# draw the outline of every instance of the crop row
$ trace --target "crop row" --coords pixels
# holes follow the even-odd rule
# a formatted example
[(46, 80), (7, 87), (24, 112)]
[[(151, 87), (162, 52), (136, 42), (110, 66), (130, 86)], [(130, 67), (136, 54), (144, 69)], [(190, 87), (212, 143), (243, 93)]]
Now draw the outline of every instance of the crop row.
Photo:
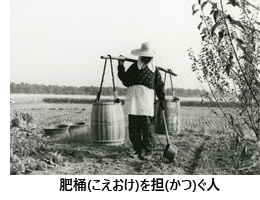
[[(90, 123), (91, 112), (92, 106), (91, 104), (71, 104), (73, 105), (65, 104), (66, 105), (60, 104), (54, 104), (56, 105), (51, 104), (46, 107), (46, 105), (38, 106), (29, 105), (22, 107), (15, 105), (11, 105), (11, 116), (17, 112), (22, 112), (30, 114), (36, 121), (41, 122), (48, 124), (62, 123), (71, 122), (83, 122)], [(203, 127), (205, 126), (215, 128), (230, 128), (227, 122), (219, 110), (215, 109), (218, 115), (213, 114), (210, 109), (204, 108), (204, 109), (196, 107), (181, 107), (181, 113), (179, 117), (181, 118), (181, 128), (190, 127)], [(127, 116), (125, 116), (125, 120), (127, 124)]]
[[(47, 103), (64, 103), (83, 104), (90, 104), (94, 103), (95, 99), (89, 99), (71, 98), (44, 98), (43, 101)], [(181, 101), (181, 105), (183, 106), (192, 107), (218, 107), (218, 104), (215, 102), (203, 101), (205, 102), (197, 101)], [(230, 107), (231, 105), (234, 107), (236, 107), (240, 105), (237, 103), (231, 103), (233, 104), (223, 102), (219, 102), (219, 105), (220, 103), (222, 107)], [(111, 99), (102, 99), (103, 102), (111, 102)], [(121, 103), (124, 104), (125, 99), (121, 99)]]

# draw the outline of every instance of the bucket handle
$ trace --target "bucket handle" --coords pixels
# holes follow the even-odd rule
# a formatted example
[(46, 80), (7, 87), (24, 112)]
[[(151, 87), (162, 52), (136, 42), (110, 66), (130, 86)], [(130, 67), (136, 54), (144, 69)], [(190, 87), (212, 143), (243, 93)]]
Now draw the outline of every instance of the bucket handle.
[(166, 123), (165, 112), (166, 111), (162, 110), (163, 119), (165, 127), (166, 135), (166, 139), (168, 145), (169, 143), (169, 137), (167, 125)]
[(106, 59), (105, 58), (105, 62), (102, 76), (101, 80), (100, 89), (98, 93), (97, 92), (97, 96), (95, 102), (99, 102), (100, 101), (101, 91), (102, 93), (102, 88), (104, 80), (105, 71), (106, 69), (107, 60), (109, 57), (111, 67), (111, 71), (112, 77), (113, 87), (114, 101), (115, 103), (119, 103), (120, 101), (118, 97), (118, 95), (116, 91), (114, 77), (112, 62), (112, 58), (111, 55), (108, 55)]
[[(172, 75), (171, 77), (170, 73), (172, 73), (172, 70), (171, 69), (167, 69), (168, 72), (169, 70), (170, 81), (171, 84), (172, 96), (174, 100), (176, 96), (173, 88)], [(166, 82), (166, 78), (167, 72), (165, 72), (164, 80), (164, 84)]]
[[(173, 88), (172, 75), (171, 77), (170, 73), (172, 73), (172, 70), (171, 69), (167, 69), (168, 73), (169, 72), (171, 85), (172, 95), (173, 101), (175, 102), (179, 101), (179, 99), (176, 95)], [(166, 81), (166, 77), (167, 73), (165, 71), (164, 83), (164, 85)]]

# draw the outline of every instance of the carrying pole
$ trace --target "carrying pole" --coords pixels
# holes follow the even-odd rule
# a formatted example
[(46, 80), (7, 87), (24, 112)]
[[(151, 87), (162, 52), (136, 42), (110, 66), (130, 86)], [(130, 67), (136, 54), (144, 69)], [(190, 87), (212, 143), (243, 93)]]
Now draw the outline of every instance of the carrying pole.
[[(137, 60), (129, 58), (123, 57), (124, 56), (120, 57), (113, 57), (105, 56), (101, 56), (101, 59), (106, 59), (121, 60), (131, 62), (136, 62)], [(165, 69), (161, 67), (157, 66), (158, 69), (165, 72), (166, 73), (167, 73), (173, 76), (177, 76), (177, 74), (173, 73), (171, 69)]]

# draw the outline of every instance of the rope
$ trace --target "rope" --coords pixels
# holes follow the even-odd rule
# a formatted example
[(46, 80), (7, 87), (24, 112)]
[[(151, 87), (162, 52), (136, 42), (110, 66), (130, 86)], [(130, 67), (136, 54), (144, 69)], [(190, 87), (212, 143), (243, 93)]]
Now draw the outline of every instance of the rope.
[[(95, 102), (99, 102), (100, 101), (101, 91), (102, 93), (102, 88), (104, 80), (105, 73), (107, 61), (107, 57), (105, 60), (105, 62), (103, 72), (101, 80), (100, 89), (98, 93), (97, 92), (97, 96)], [(113, 91), (115, 95), (116, 92), (114, 77), (113, 68), (112, 62), (112, 58), (111, 55), (108, 55), (108, 56), (110, 60), (111, 70), (112, 77), (113, 87)], [(118, 103), (119, 103), (120, 100), (117, 98), (115, 98), (115, 102)]]
[[(171, 86), (172, 90), (172, 95), (174, 99), (175, 94), (174, 96), (174, 91), (173, 86), (172, 79), (171, 75), (169, 75), (170, 77)], [(173, 71), (171, 69), (167, 69), (171, 72)]]
[(112, 59), (111, 55), (108, 55), (109, 59), (110, 57), (111, 72), (112, 76), (113, 88), (113, 92), (115, 92), (116, 91), (114, 79), (113, 67), (112, 63)]
[(105, 62), (102, 76), (101, 81), (100, 89), (98, 93), (97, 92), (97, 96), (95, 102), (99, 102), (101, 93), (102, 91), (102, 87), (104, 80), (105, 71), (107, 62), (107, 59), (105, 59)]
[[(173, 99), (175, 97), (174, 92), (173, 86), (172, 77), (170, 73), (172, 73), (172, 70), (170, 69), (168, 69), (168, 72), (171, 72), (169, 73), (171, 85), (172, 93)], [(166, 82), (167, 72), (165, 72), (164, 81), (165, 84)]]

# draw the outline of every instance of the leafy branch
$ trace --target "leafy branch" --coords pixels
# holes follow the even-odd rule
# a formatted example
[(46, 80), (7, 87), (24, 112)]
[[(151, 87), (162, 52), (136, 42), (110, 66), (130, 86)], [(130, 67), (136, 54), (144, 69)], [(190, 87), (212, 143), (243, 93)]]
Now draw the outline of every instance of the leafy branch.
[[(260, 63), (260, 50), (259, 45), (260, 31), (255, 26), (260, 24), (257, 20), (256, 15), (251, 11), (259, 11), (258, 7), (247, 1), (228, 0), (228, 4), (236, 8), (241, 11), (239, 21), (233, 18), (224, 7), (222, 0), (217, 1), (209, 0), (204, 1), (200, 1), (192, 6), (193, 15), (200, 11), (201, 22), (199, 23), (198, 28), (202, 37), (202, 48), (197, 60), (193, 54), (192, 50), (189, 51), (189, 58), (193, 61), (192, 70), (198, 74), (202, 73), (203, 76), (196, 76), (201, 83), (205, 80), (209, 86), (211, 94), (216, 102), (222, 101), (230, 103), (230, 108), (223, 109), (219, 103), (219, 106), (228, 122), (239, 137), (242, 133), (241, 129), (237, 129), (237, 125), (229, 119), (235, 115), (239, 116), (243, 121), (243, 125), (254, 132), (258, 142), (259, 140), (259, 124), (255, 123), (260, 120), (260, 83), (259, 79), (260, 75), (260, 71), (258, 66)], [(232, 104), (235, 100), (242, 106), (236, 110), (231, 112)], [(210, 14), (205, 14), (204, 7), (211, 6)], [(220, 3), (220, 8), (217, 7)], [(230, 83), (233, 83), (232, 88)], [(206, 92), (205, 96), (209, 95)], [(248, 140), (244, 138), (244, 141)]]

